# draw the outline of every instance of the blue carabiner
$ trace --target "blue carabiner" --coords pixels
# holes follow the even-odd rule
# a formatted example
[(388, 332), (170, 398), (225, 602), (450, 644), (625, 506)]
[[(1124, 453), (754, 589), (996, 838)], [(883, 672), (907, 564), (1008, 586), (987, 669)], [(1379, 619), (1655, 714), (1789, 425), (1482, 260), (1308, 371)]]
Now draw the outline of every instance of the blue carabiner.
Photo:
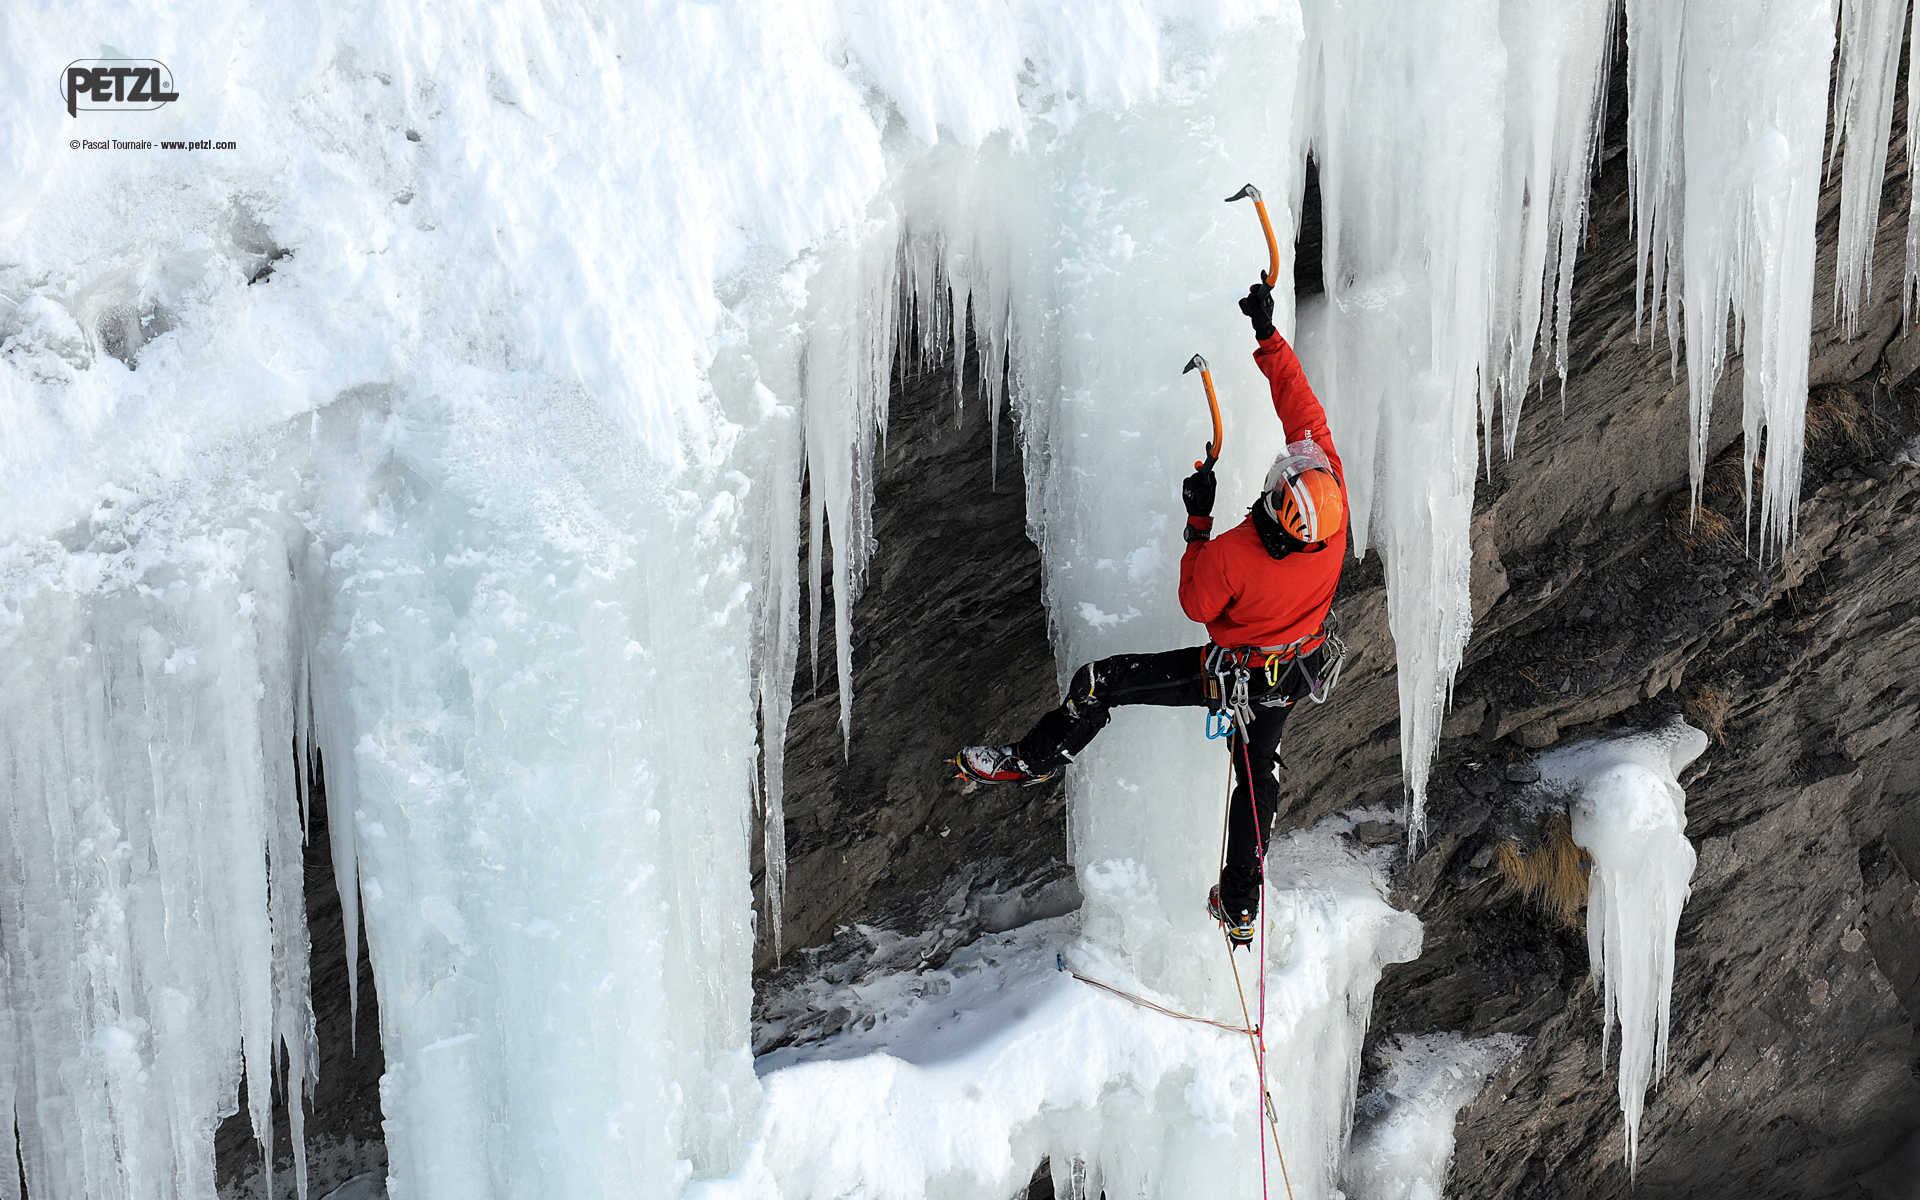
[(1207, 715), (1206, 734), (1208, 739), (1215, 740), (1232, 736), (1235, 731), (1233, 713), (1225, 711), (1209, 711)]

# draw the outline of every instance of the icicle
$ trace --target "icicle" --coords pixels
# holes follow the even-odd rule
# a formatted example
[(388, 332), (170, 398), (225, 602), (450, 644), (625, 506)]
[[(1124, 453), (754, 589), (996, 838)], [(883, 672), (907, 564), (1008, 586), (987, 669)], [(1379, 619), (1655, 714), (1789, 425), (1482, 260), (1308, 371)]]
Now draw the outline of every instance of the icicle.
[(293, 558), (297, 577), (302, 580), (302, 655), (307, 685), (312, 694), (310, 702), (314, 761), (321, 772), (327, 808), (329, 846), (335, 884), (341, 902), (352, 1047), (357, 1051), (358, 986), (361, 926), (361, 882), (355, 833), (359, 778), (353, 768), (352, 722), (341, 701), (342, 688), (314, 663), (315, 644), (328, 619), (325, 596), (327, 550), (318, 540), (308, 543), (304, 557)]
[(1850, 339), (1858, 333), (1862, 298), (1870, 293), (1896, 81), (1908, 5), (1906, 0), (1842, 0), (1834, 143), (1828, 161), (1844, 147), (1834, 306), (1844, 337)]
[(1680, 360), (1679, 281), (1673, 277), (1680, 261), (1679, 227), (1683, 178), (1680, 141), (1683, 7), (1663, 0), (1626, 0), (1628, 55), (1628, 166), (1636, 242), (1635, 279), (1635, 331), (1646, 321), (1650, 331), (1657, 329), (1664, 311), (1671, 371), (1677, 378)]
[(1588, 212), (1589, 178), (1604, 116), (1614, 5), (1591, 3), (1520, 6), (1510, 11), (1503, 33), (1508, 52), (1507, 141), (1498, 275), (1495, 282), (1491, 384), (1482, 395), (1487, 458), (1493, 454), (1491, 401), (1498, 392), (1503, 445), (1508, 459), (1515, 453), (1521, 407), (1528, 390), (1536, 340), (1543, 365), (1549, 363), (1566, 385), (1573, 271)]
[[(755, 628), (761, 632), (753, 669), (756, 703), (760, 717), (763, 848), (768, 922), (778, 962), (784, 947), (784, 900), (787, 877), (787, 856), (784, 805), (785, 742), (792, 705), (798, 646), (800, 438), (795, 436), (767, 439), (772, 453), (763, 469), (769, 497), (763, 540), (764, 581)], [(764, 407), (778, 414), (783, 424), (790, 421), (793, 409), (781, 410), (773, 393), (760, 384)]]
[(1573, 840), (1593, 857), (1587, 905), (1587, 926), (1591, 971), (1604, 993), (1602, 1063), (1616, 1016), (1621, 1030), (1618, 1091), (1626, 1128), (1625, 1157), (1631, 1175), (1637, 1171), (1639, 1125), (1648, 1086), (1665, 1073), (1676, 935), (1696, 856), (1686, 837), (1685, 795), (1677, 777), (1707, 746), (1706, 735), (1678, 720), (1662, 731), (1573, 746), (1540, 757), (1541, 788), (1568, 793)]
[[(850, 753), (852, 726), (852, 613), (862, 590), (873, 541), (871, 512), (876, 446), (885, 427), (894, 342), (899, 238), (896, 221), (890, 212), (859, 233), (858, 252), (830, 254), (809, 284), (814, 307), (804, 366), (807, 425), (807, 460), (814, 504), (824, 511), (828, 532), (833, 540), (834, 629), (844, 753)], [(819, 538), (812, 549), (818, 563)]]
[(1767, 448), (1758, 536), (1763, 549), (1784, 547), (1796, 529), (1811, 321), (1815, 225), (1833, 33), (1832, 0), (1698, 0), (1681, 8), (1630, 0), (1630, 160), (1634, 172), (1639, 244), (1651, 288), (1666, 284), (1670, 339), (1676, 306), (1684, 312), (1691, 420), (1690, 477), (1696, 500), (1701, 487), (1714, 395), (1727, 363), (1729, 318), (1733, 344), (1744, 352), (1743, 419), (1747, 476), (1752, 478), (1764, 431)]

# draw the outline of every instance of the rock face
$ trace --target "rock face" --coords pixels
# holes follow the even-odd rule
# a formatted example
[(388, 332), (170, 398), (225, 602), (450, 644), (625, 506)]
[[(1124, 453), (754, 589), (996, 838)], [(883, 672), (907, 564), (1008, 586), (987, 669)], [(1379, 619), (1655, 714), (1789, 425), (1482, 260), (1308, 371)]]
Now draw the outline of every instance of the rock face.
[[(1913, 335), (1900, 335), (1898, 270), (1910, 190), (1897, 131), (1876, 256), (1881, 271), (1859, 337), (1843, 342), (1829, 323), (1837, 187), (1823, 204), (1805, 477), (1798, 539), (1781, 561), (1761, 563), (1744, 552), (1737, 368), (1718, 396), (1701, 515), (1689, 515), (1682, 429), (1686, 382), (1668, 376), (1665, 347), (1632, 344), (1632, 247), (1618, 116), (1595, 184), (1593, 238), (1582, 260), (1565, 415), (1534, 399), (1513, 462), (1497, 462), (1476, 508), (1476, 628), (1435, 779), (1432, 840), (1398, 878), (1402, 899), (1428, 926), (1422, 959), (1387, 971), (1376, 1004), (1375, 1032), (1525, 1033), (1533, 1043), (1460, 1118), (1450, 1196), (1866, 1196), (1855, 1177), (1884, 1161), (1920, 1123), (1917, 875), (1920, 871), (1920, 700), (1911, 685), (1920, 658), (1914, 563), (1920, 555), (1920, 472), (1911, 451), (1918, 421)], [(1626, 1177), (1613, 1063), (1601, 1062), (1600, 1010), (1581, 937), (1507, 894), (1488, 864), (1498, 840), (1531, 836), (1514, 813), (1513, 765), (1554, 742), (1669, 719), (1680, 712), (1715, 739), (1684, 781), (1698, 865), (1678, 937), (1670, 1068), (1645, 1109), (1637, 1190)], [(1488, 787), (1486, 766), (1507, 764)]]
[[(1426, 923), (1423, 956), (1386, 972), (1375, 999), (1373, 1041), (1392, 1033), (1523, 1033), (1531, 1044), (1460, 1117), (1451, 1197), (1867, 1197), (1856, 1177), (1888, 1160), (1920, 1114), (1920, 570), (1920, 335), (1901, 333), (1899, 287), (1908, 196), (1903, 129), (1896, 126), (1871, 293), (1858, 337), (1844, 342), (1830, 324), (1839, 176), (1823, 200), (1804, 487), (1798, 539), (1779, 561), (1760, 561), (1745, 548), (1737, 355), (1716, 401), (1701, 514), (1688, 507), (1686, 379), (1671, 374), (1665, 330), (1635, 332), (1621, 68), (1593, 193), (1592, 231), (1580, 257), (1569, 377), (1529, 396), (1510, 461), (1496, 449), (1474, 516), (1474, 631), (1433, 775), (1429, 839), (1395, 876), (1396, 900)], [(777, 1038), (825, 1031), (791, 1006), (794, 982), (873, 948), (856, 923), (917, 932), (912, 952), (931, 959), (1012, 909), (994, 896), (1032, 897), (1064, 871), (1059, 793), (989, 788), (964, 795), (936, 764), (962, 742), (1015, 736), (1058, 692), (1008, 447), (998, 495), (984, 488), (985, 430), (951, 423), (950, 372), (897, 388), (876, 504), (877, 577), (857, 605), (852, 756), (843, 761), (832, 682), (798, 693), (789, 744), (790, 947), (811, 948), (765, 976), (762, 1029)], [(1679, 714), (1714, 740), (1683, 781), (1698, 866), (1678, 937), (1669, 1070), (1645, 1108), (1637, 1188), (1627, 1179), (1614, 1063), (1601, 1061), (1601, 1001), (1590, 979), (1584, 934), (1513, 893), (1496, 869), (1501, 842), (1527, 847), (1545, 834), (1518, 802), (1536, 751), (1565, 741), (1666, 722)], [(1304, 719), (1289, 728), (1284, 824), (1300, 827), (1347, 808), (1401, 803), (1397, 699), (1378, 556), (1348, 566), (1337, 605), (1353, 649), (1332, 719)], [(1311, 193), (1302, 230), (1318, 229)]]

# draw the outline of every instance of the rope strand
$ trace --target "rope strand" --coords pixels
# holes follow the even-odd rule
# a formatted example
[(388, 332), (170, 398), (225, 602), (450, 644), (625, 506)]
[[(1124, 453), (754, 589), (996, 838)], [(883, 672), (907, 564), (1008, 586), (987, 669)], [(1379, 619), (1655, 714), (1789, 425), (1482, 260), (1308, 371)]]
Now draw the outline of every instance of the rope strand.
[[(1257, 1079), (1262, 1105), (1265, 1110), (1284, 1184), (1289, 1200), (1293, 1200), (1289, 1172), (1286, 1166), (1277, 1127), (1277, 1116), (1267, 1084), (1264, 1039), (1264, 1019), (1266, 992), (1266, 932), (1270, 914), (1265, 911), (1266, 893), (1264, 839), (1254, 784), (1250, 745), (1250, 721), (1239, 730), (1237, 738), (1244, 767), (1244, 781), (1252, 814), (1260, 886), (1256, 919), (1259, 923), (1259, 959), (1258, 992), (1259, 1024), (1253, 1026), (1259, 1033), (1251, 1038), (1256, 1062)], [(1228, 951), (1244, 1013), (1245, 999), (1229, 938)], [(1261, 1142), (1263, 1197), (1268, 1192), (1264, 1136)], [(1228, 804), (1230, 818), (1232, 792), (1230, 788)]]
[(1230, 1033), (1256, 1036), (1257, 1030), (1247, 1027), (1235, 1026), (1208, 1018), (1182, 1013), (1165, 1007), (1144, 998), (1075, 972), (1065, 966), (1063, 956), (1057, 955), (1056, 960), (1058, 968), (1080, 982), (1108, 992), (1146, 1009), (1180, 1020), (1208, 1025)]

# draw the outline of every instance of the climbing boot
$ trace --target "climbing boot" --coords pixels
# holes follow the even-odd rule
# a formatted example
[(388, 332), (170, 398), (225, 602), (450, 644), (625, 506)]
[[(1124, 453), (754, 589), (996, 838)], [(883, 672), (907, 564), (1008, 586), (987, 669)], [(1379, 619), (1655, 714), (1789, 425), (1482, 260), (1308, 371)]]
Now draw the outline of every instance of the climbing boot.
[(1059, 768), (1044, 773), (1033, 770), (1017, 754), (1013, 746), (971, 746), (963, 749), (952, 760), (963, 778), (978, 782), (993, 783), (1019, 782), (1029, 784), (1037, 784), (1053, 779)]
[(1208, 914), (1222, 926), (1230, 942), (1237, 947), (1245, 947), (1252, 943), (1255, 933), (1255, 915), (1243, 909), (1237, 918), (1229, 918), (1222, 903), (1219, 885), (1215, 885), (1211, 890), (1207, 902)]

